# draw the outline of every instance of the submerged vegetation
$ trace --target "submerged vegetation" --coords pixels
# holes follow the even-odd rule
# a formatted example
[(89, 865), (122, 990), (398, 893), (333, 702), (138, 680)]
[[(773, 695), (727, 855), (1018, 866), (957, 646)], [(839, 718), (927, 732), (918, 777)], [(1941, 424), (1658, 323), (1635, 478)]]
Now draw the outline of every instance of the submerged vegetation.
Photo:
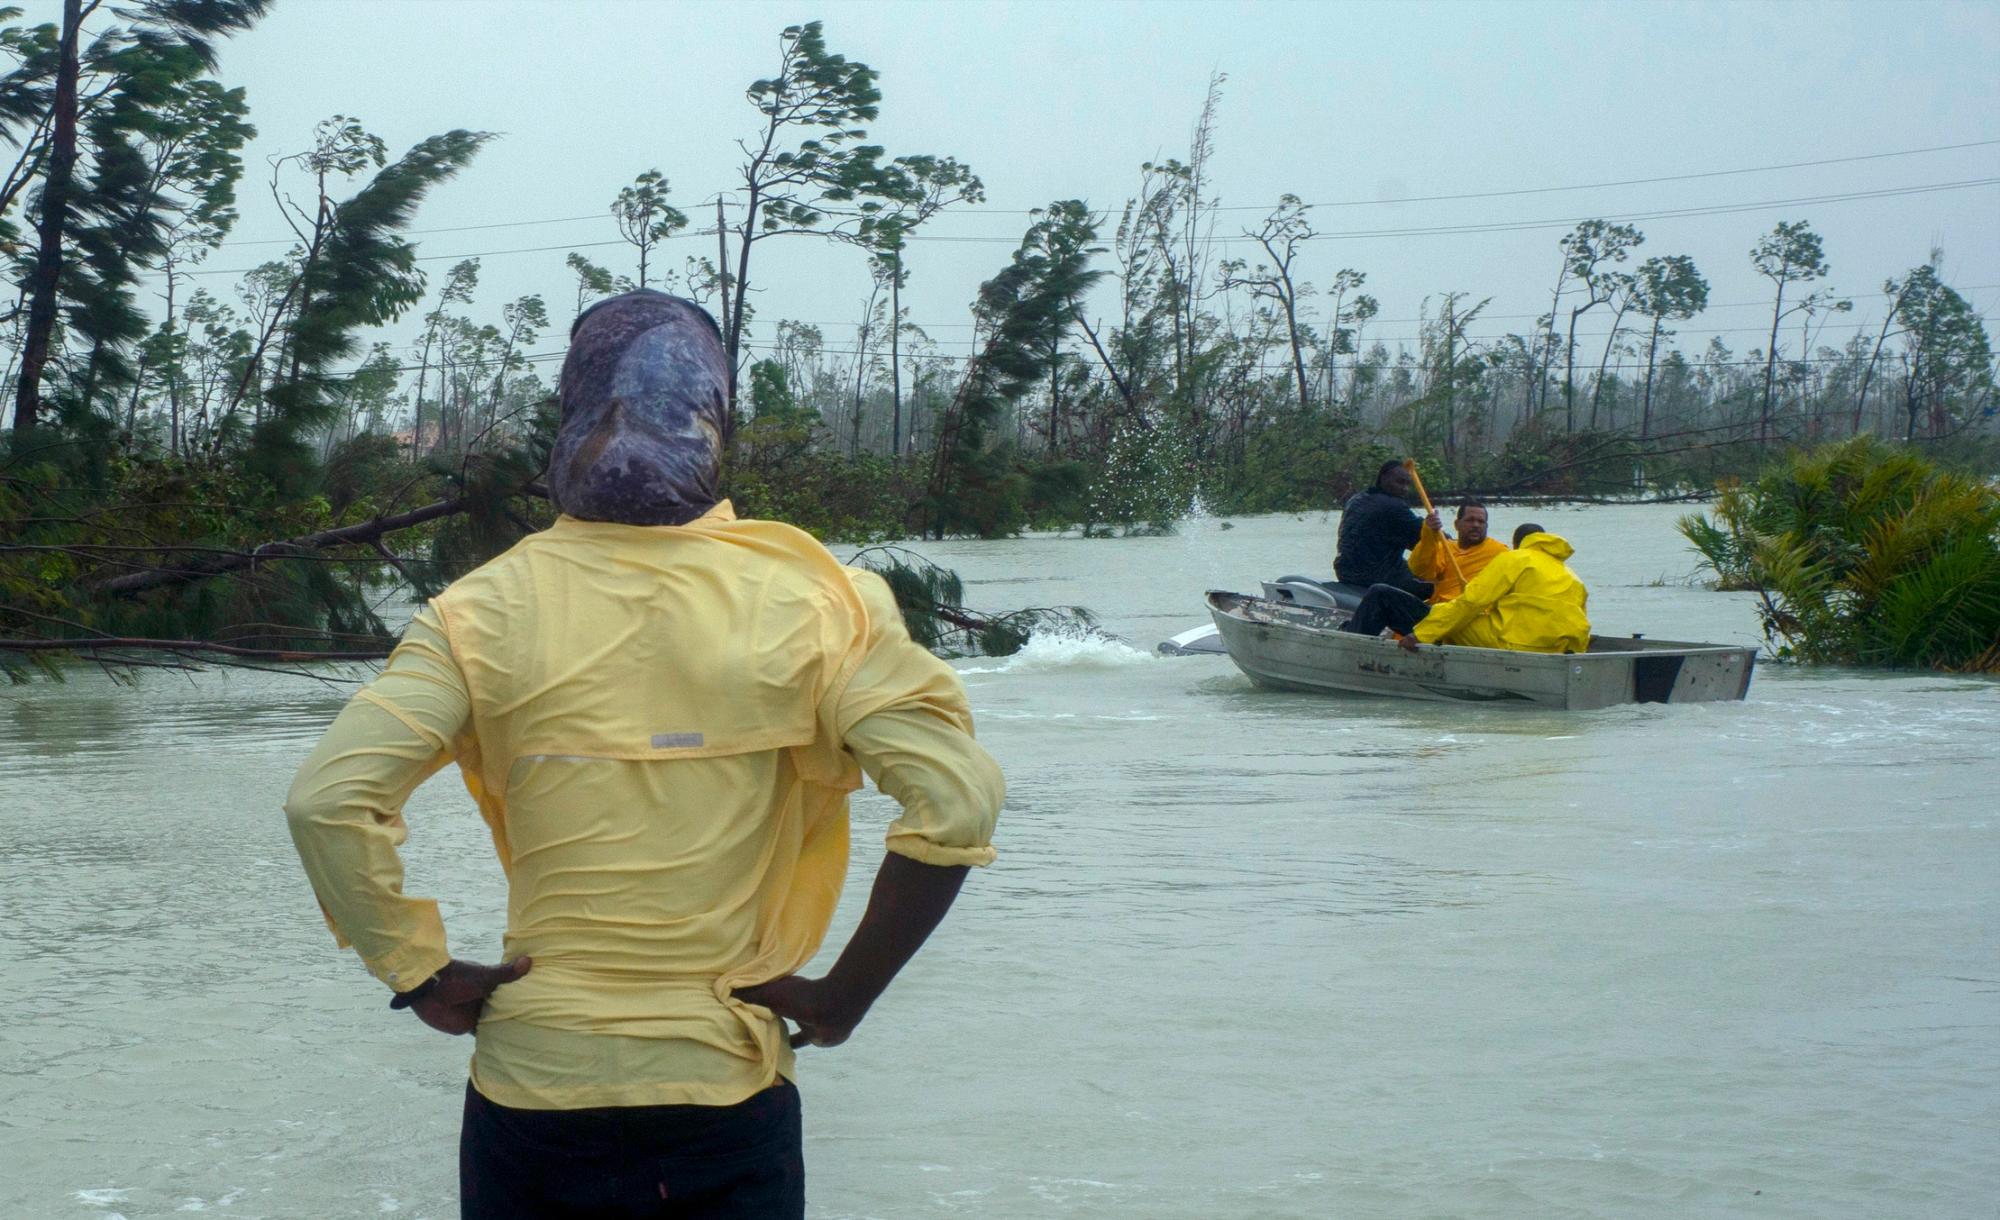
[(1758, 592), (1764, 630), (1781, 654), (1809, 662), (1918, 667), (2000, 674), (2000, 489), (1941, 467), (1916, 454), (1863, 437), (1777, 462), (1752, 480), (1726, 487), (1711, 514), (1686, 516), (1680, 526), (1724, 587)]
[(956, 573), (902, 547), (874, 546), (857, 553), (848, 563), (880, 574), (894, 596), (915, 641), (945, 656), (976, 655), (1003, 656), (1020, 651), (1036, 633), (1083, 635), (1095, 632), (1095, 615), (1081, 606), (1034, 607), (997, 614), (977, 611), (964, 606), (962, 582)]
[[(269, 0), (64, 0), (62, 22), (29, 26), (0, 8), (0, 131), (17, 155), (0, 180), (0, 247), (21, 302), (0, 324), (12, 428), (0, 434), (0, 664), (16, 675), (67, 652), (133, 665), (383, 655), (395, 641), (383, 607), (435, 589), (553, 518), (539, 478), (554, 425), (547, 341), (592, 300), (637, 286), (666, 287), (712, 309), (732, 358), (732, 433), (724, 489), (740, 510), (852, 542), (1074, 527), (1093, 535), (1160, 532), (1198, 503), (1219, 514), (1331, 507), (1388, 456), (1416, 455), (1439, 494), (1686, 495), (1803, 445), (1872, 433), (1979, 470), (1997, 467), (1994, 362), (1982, 320), (1942, 276), (1936, 250), (1869, 305), (1825, 290), (1830, 257), (1805, 221), (1784, 221), (1746, 247), (1771, 289), (1759, 347), (1677, 347), (1674, 328), (1710, 309), (1707, 281), (1688, 255), (1636, 256), (1646, 237), (1632, 225), (1586, 220), (1554, 243), (1548, 311), (1509, 332), (1487, 331), (1484, 298), (1441, 284), (1413, 319), (1385, 319), (1361, 269), (1319, 267), (1312, 205), (1286, 194), (1261, 218), (1227, 234), (1213, 167), (1225, 78), (1213, 78), (1184, 155), (1138, 166), (1136, 191), (1109, 210), (1067, 197), (1040, 208), (971, 304), (969, 356), (945, 352), (903, 305), (920, 229), (986, 196), (972, 167), (935, 152), (894, 156), (866, 139), (882, 100), (875, 71), (832, 50), (817, 21), (781, 31), (771, 74), (748, 85), (739, 179), (709, 226), (673, 205), (669, 173), (647, 167), (610, 199), (608, 216), (631, 251), (622, 271), (570, 251), (544, 292), (483, 302), (477, 255), (426, 276), (410, 228), (418, 209), (496, 137), (447, 130), (396, 155), (357, 118), (337, 114), (296, 137), (260, 185), (296, 240), (223, 291), (200, 265), (233, 231), (251, 128), (246, 94), (215, 80), (215, 41), (254, 26)], [(857, 319), (851, 340), (784, 316), (758, 255), (780, 233), (855, 250)], [(876, 552), (920, 636), (941, 648), (1003, 650), (1048, 611), (986, 617), (964, 610), (951, 575)], [(1749, 557), (1786, 527), (1718, 515), (1717, 536), (1748, 549), (1723, 578), (1764, 582), (1780, 635), (1818, 614)], [(1898, 661), (1929, 655), (1973, 620), (1950, 613), (1934, 628), (1855, 648)], [(398, 350), (385, 329), (408, 319), (416, 341)]]

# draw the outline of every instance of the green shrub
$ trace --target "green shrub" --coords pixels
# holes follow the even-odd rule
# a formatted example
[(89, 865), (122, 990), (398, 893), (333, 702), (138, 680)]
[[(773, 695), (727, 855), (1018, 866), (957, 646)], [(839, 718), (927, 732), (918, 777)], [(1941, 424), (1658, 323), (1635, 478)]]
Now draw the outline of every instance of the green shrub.
[(1679, 526), (1724, 587), (1755, 589), (1761, 595), (1763, 628), (1781, 654), (1807, 662), (1930, 667), (1958, 671), (2000, 672), (2000, 492), (1971, 476), (1942, 469), (1913, 450), (1888, 446), (1865, 436), (1776, 462), (1749, 483), (1726, 487), (1710, 516), (1685, 517)]

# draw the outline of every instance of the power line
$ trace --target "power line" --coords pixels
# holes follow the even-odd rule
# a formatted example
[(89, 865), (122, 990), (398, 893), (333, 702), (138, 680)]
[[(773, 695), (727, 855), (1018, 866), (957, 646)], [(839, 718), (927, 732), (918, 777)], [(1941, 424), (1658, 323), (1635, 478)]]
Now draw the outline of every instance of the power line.
[[(1708, 361), (1680, 353), (1687, 366), (1693, 368), (1736, 367), (1764, 367), (1767, 362), (1764, 358), (1721, 361)], [(1853, 358), (1845, 356), (1829, 357), (1787, 357), (1781, 355), (1776, 362), (1779, 366), (1809, 364), (1853, 364)], [(962, 355), (903, 353), (903, 359), (954, 362), (969, 360), (970, 356)], [(1254, 366), (1261, 372), (1294, 373), (1293, 366), (1287, 358), (1273, 361), (1260, 361)], [(1606, 370), (1644, 369), (1645, 361), (1613, 361), (1605, 365)], [(861, 354), (851, 349), (822, 349), (820, 354), (840, 356), (855, 356)], [(745, 343), (744, 347), (756, 350), (781, 351), (781, 347), (760, 343)], [(1593, 374), (1596, 366), (1589, 362), (1579, 362), (1578, 372)], [(1392, 363), (1379, 366), (1384, 372), (1392, 371), (1396, 366)], [(1666, 353), (1654, 363), (1659, 366), (1666, 364)], [(1094, 361), (1084, 360), (1086, 364), (1095, 365)], [(879, 355), (883, 353), (872, 352), (866, 354)]]
[[(406, 234), (410, 236), (510, 228), (577, 222), (590, 220), (601, 221), (612, 219), (607, 211), (588, 215), (430, 228), (406, 230)], [(215, 248), (224, 249), (251, 246), (296, 245), (296, 238), (229, 241), (219, 242)], [(595, 243), (600, 244), (622, 244), (618, 243)]]
[[(435, 364), (397, 365), (391, 371), (400, 373), (435, 367), (442, 372), (448, 367), (471, 368), (491, 367), (504, 361), (534, 364), (562, 358), (568, 353), (566, 348), (551, 352), (467, 361), (440, 361)], [(1677, 338), (1684, 335), (1768, 334), (1769, 327), (1759, 326), (1720, 328), (1676, 327), (1662, 330), (1663, 335)], [(1826, 336), (1827, 330), (1861, 333), (1876, 329), (1875, 322), (1828, 323), (1812, 329), (1815, 341)], [(810, 350), (820, 355), (881, 357), (881, 349), (832, 348), (822, 344)], [(903, 360), (956, 361), (969, 359), (971, 354), (903, 352)], [(1371, 345), (1422, 343), (1423, 335), (1368, 336)], [(1515, 332), (1460, 335), (1465, 342), (1492, 342), (1513, 337), (1527, 337)], [(740, 345), (746, 349), (779, 352), (790, 350), (787, 346), (768, 341), (746, 340)], [(975, 323), (939, 323), (926, 326), (906, 323), (920, 330), (975, 327)], [(1637, 338), (1647, 333), (1647, 326), (1619, 327), (1615, 333)], [(400, 345), (381, 345), (389, 351), (416, 351), (426, 345), (414, 342)], [(1615, 332), (1582, 332), (1574, 337), (1578, 340), (1610, 338)], [(1541, 314), (1485, 315), (1493, 320), (1542, 318)], [(1954, 288), (1961, 293), (2000, 288), (2000, 283)], [(1761, 301), (1716, 304), (1707, 308), (1721, 308), (1765, 305)], [(320, 375), (323, 379), (343, 380), (361, 371), (358, 367), (345, 373)], [(1432, 319), (1421, 318), (1379, 319), (1390, 322), (1426, 322)], [(1800, 328), (1793, 326), (1781, 327), (1781, 338)], [(1801, 358), (1791, 363), (1815, 363), (1819, 358)], [(1271, 367), (1288, 370), (1291, 365), (1282, 363)], [(815, 329), (830, 330), (836, 327), (815, 325)], [(1846, 357), (1828, 358), (1836, 362)], [(843, 328), (849, 323), (834, 324)], [(1679, 351), (1677, 345), (1668, 352)]]
[[(1307, 208), (1337, 208), (1513, 197), (1694, 180), (1860, 162), (2000, 145), (2000, 138), (1924, 148), (1830, 158), (1770, 165), (1551, 187), (1526, 188), (1379, 199), (1340, 200), (1305, 204)], [(981, 212), (996, 214), (1024, 214), (1029, 210), (962, 208), (951, 209), (954, 214)], [(1215, 211), (1270, 211), (1267, 205), (1217, 205)]]
[[(1769, 334), (1767, 325), (1721, 328), (1668, 327), (1662, 330), (1663, 337), (1677, 337), (1693, 335)], [(1812, 328), (1815, 338), (1825, 336), (1828, 331), (1851, 332), (1873, 332), (1878, 325), (1873, 322), (1852, 322), (1848, 323), (1829, 323)], [(1424, 336), (1420, 335), (1366, 335), (1367, 343), (1408, 344), (1423, 342)], [(1534, 337), (1516, 332), (1495, 332), (1476, 334), (1460, 334), (1459, 339), (1470, 342), (1492, 342), (1512, 337)], [(1616, 334), (1637, 338), (1646, 336), (1650, 329), (1649, 325), (1620, 326)], [(743, 346), (777, 351), (790, 350), (784, 345), (764, 340), (746, 341)], [(1613, 332), (1586, 332), (1574, 336), (1578, 341), (1610, 338)], [(965, 357), (952, 355), (936, 356), (906, 351), (904, 356), (914, 359), (960, 359)], [(389, 351), (415, 351), (425, 347), (421, 342), (391, 345)], [(854, 354), (854, 349), (833, 349), (822, 344), (809, 350), (830, 354)], [(1795, 334), (1799, 328), (1796, 324), (1780, 327), (1781, 339)], [(1424, 322), (1432, 319), (1398, 319), (1407, 322)], [(967, 323), (946, 325), (971, 327), (977, 324)], [(869, 349), (872, 355), (881, 355), (880, 349)], [(1542, 315), (1516, 315), (1520, 317), (1538, 317)], [(1566, 334), (1560, 340), (1567, 342)]]
[[(453, 369), (489, 368), (502, 364), (542, 364), (565, 359), (568, 348), (539, 353), (453, 362), (448, 365), (397, 365), (388, 370), (399, 373), (428, 368), (444, 373)], [(1686, 353), (1679, 353), (1690, 368), (1765, 367), (1766, 359), (1714, 361), (1688, 357)], [(904, 352), (902, 360), (959, 363), (972, 359), (971, 354), (922, 353)], [(1850, 364), (1853, 357), (1780, 357), (1775, 363), (1783, 365)], [(815, 350), (818, 355), (842, 357), (882, 356), (881, 352), (821, 346)], [(1261, 359), (1253, 366), (1261, 373), (1294, 373), (1293, 365), (1285, 359), (1267, 361)], [(1645, 368), (1645, 361), (1621, 361), (1607, 362), (1604, 368), (1609, 372)], [(786, 350), (782, 345), (760, 341), (747, 341), (740, 346), (748, 350), (778, 352)], [(315, 379), (330, 381), (350, 378), (359, 369), (343, 374), (319, 374)], [(1585, 374), (1593, 371), (1589, 362), (1579, 365)], [(1377, 366), (1386, 372), (1395, 369), (1393, 363)], [(1357, 366), (1360, 357), (1357, 353), (1349, 368)], [(1663, 357), (1656, 365), (1666, 363)]]
[(1492, 233), (1563, 227), (1593, 219), (1613, 221), (1651, 220), (1725, 215), (1776, 208), (1905, 196), (1976, 188), (2000, 184), (2000, 176), (1916, 186), (1701, 207), (1593, 216), (1580, 216), (1531, 221), (1314, 234), (1308, 240), (1342, 240), (1367, 238)]
[[(2000, 176), (1866, 191), (1645, 212), (1457, 225), (1315, 233), (1305, 240), (1359, 240), (1396, 237), (1450, 236), (1565, 228), (1586, 220), (1628, 221), (1691, 218), (1802, 206), (1899, 197), (2000, 185)], [(443, 261), (607, 247), (629, 244), (621, 240), (601, 241), (435, 255), (419, 255), (415, 261)], [(1018, 245), (1018, 237), (929, 235), (919, 233), (908, 236), (907, 241), (945, 244)], [(1211, 237), (1199, 239), (1203, 248), (1256, 244), (1250, 237)], [(678, 232), (663, 240), (690, 240), (717, 236), (717, 228), (711, 227)], [(191, 270), (183, 273), (191, 276), (248, 274), (253, 268)]]
[[(1564, 228), (1589, 220), (1628, 221), (1690, 218), (1961, 190), (2000, 185), (2000, 177), (1984, 178), (1842, 193), (1641, 212), (1559, 217), (1528, 220), (1314, 233), (1302, 240), (1320, 241), (1465, 235)], [(907, 241), (949, 244), (1018, 244), (1018, 237), (930, 235), (919, 233), (908, 236)], [(1254, 237), (1242, 236), (1197, 238), (1201, 247), (1256, 245)]]
[[(559, 251), (570, 251), (628, 244), (621, 239), (594, 242), (568, 243), (546, 246), (485, 251), (445, 255), (418, 255), (413, 261), (434, 261), (463, 260), (505, 255)], [(237, 268), (233, 269), (202, 269), (186, 271), (181, 274), (191, 276), (214, 275), (241, 275), (250, 273), (257, 268)], [(713, 236), (715, 231), (709, 228), (706, 235)], [(684, 234), (676, 236), (691, 236)]]
[[(2000, 138), (1936, 146), (1759, 166), (1549, 187), (1521, 188), (1377, 199), (1336, 200), (1304, 204), (1308, 208), (1338, 208), (1517, 197), (1696, 180), (1881, 160), (2000, 145)], [(612, 217), (608, 210), (582, 215), (409, 230), (410, 236), (608, 220)], [(987, 208), (960, 206), (949, 209), (948, 215), (1028, 215), (1037, 208)], [(225, 241), (218, 248), (295, 244), (292, 238)], [(1208, 211), (1270, 211), (1265, 205), (1217, 205)], [(741, 204), (725, 200), (725, 208), (741, 208)]]
[[(1769, 307), (1773, 302), (1766, 300), (1755, 301), (1711, 303), (1704, 307), (1704, 312), (1715, 309), (1761, 307)], [(1545, 315), (1538, 313), (1508, 315), (1504, 314), (1481, 314), (1483, 320), (1535, 320)], [(1391, 318), (1373, 318), (1368, 321), (1376, 323), (1422, 323), (1432, 319), (1420, 317)], [(1989, 284), (1958, 287), (1953, 288), (1956, 292), (1965, 293), (2000, 288), (2000, 284)]]

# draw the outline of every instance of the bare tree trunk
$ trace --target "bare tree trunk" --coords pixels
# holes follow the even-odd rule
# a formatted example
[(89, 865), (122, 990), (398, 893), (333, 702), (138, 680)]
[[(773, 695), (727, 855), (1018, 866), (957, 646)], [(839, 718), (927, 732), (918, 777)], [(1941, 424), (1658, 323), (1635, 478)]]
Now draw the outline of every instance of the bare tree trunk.
[(424, 345), (420, 355), (419, 378), (415, 388), (413, 415), (411, 453), (414, 458), (422, 451), (423, 394), (427, 380), (428, 367), (435, 328), (434, 324), (426, 330)]
[(124, 431), (126, 449), (130, 452), (136, 430), (136, 415), (146, 368), (145, 362), (142, 358), (135, 372), (127, 405)]
[(738, 371), (742, 341), (742, 331), (748, 286), (748, 271), (752, 247), (755, 241), (755, 224), (760, 204), (758, 189), (753, 183), (750, 187), (745, 219), (739, 234), (738, 267), (734, 283), (735, 295), (733, 303), (725, 309), (729, 320), (727, 333), (729, 365), (728, 374), (728, 420), (733, 434), (739, 414)]
[(1566, 416), (1566, 433), (1573, 433), (1575, 421), (1574, 382), (1575, 335), (1577, 322), (1580, 316), (1589, 309), (1591, 305), (1587, 304), (1580, 308), (1574, 308), (1570, 311), (1565, 350), (1565, 370), (1564, 385)]
[(1444, 355), (1445, 391), (1445, 422), (1444, 451), (1448, 461), (1453, 458), (1455, 451), (1455, 371), (1454, 354), (1456, 324), (1454, 318), (1455, 300), (1448, 295), (1444, 307), (1445, 350)]
[(1058, 455), (1058, 441), (1060, 417), (1060, 340), (1052, 341), (1052, 355), (1050, 363), (1050, 404), (1046, 456), (1052, 460)]
[(1873, 378), (1874, 372), (1889, 331), (1901, 303), (1900, 294), (1886, 316), (1863, 375), (1857, 396), (1852, 421), (1852, 434), (1859, 434), (1863, 425), (1863, 420), (1868, 391)]
[(1661, 327), (1661, 318), (1655, 317), (1649, 343), (1648, 362), (1644, 390), (1641, 429), (1641, 440), (1649, 439), (1651, 408), (1656, 361), (1657, 345)]
[[(880, 284), (878, 280), (871, 288), (871, 294), (864, 308), (864, 316), (858, 332), (851, 448), (851, 456), (858, 456), (862, 426), (863, 388), (874, 304), (879, 293)], [(896, 456), (892, 446), (891, 456)]]
[[(1541, 337), (1548, 359), (1540, 370), (1540, 379), (1534, 383), (1533, 395), (1537, 404), (1538, 413), (1547, 409), (1548, 374), (1552, 365), (1556, 340), (1555, 324), (1560, 306), (1560, 299), (1568, 277), (1568, 265), (1565, 261), (1552, 294), (1551, 309), (1547, 316), (1548, 321)], [(1536, 372), (1531, 363), (1531, 377)]]
[[(716, 232), (718, 243), (716, 270), (718, 282), (720, 313), (726, 324), (731, 316), (726, 238), (727, 234), (724, 219), (724, 206), (720, 193), (716, 199)], [(733, 409), (734, 375), (732, 362), (731, 382), (732, 406)], [(735, 349), (733, 344), (729, 352), (733, 363), (735, 355)]]
[(1613, 324), (1602, 353), (1596, 383), (1593, 388), (1591, 404), (1590, 425), (1593, 430), (1597, 427), (1599, 407), (1610, 354), (1617, 340), (1624, 313), (1628, 311), (1629, 306), (1621, 306), (1614, 316)]
[(1121, 376), (1089, 323), (1079, 315), (1076, 320), (1085, 332), (1120, 396), (1128, 412), (1134, 410), (1135, 406), (1132, 394), (1126, 382)]
[(1283, 300), (1286, 314), (1288, 339), (1291, 352), (1297, 392), (1302, 415), (1310, 411), (1309, 390), (1303, 364), (1302, 349), (1296, 317), (1294, 293), (1286, 276), (1287, 290)]
[(37, 262), (30, 278), (31, 294), (24, 347), (17, 388), (14, 427), (17, 438), (26, 436), (37, 424), (42, 376), (48, 361), (56, 318), (62, 263), (62, 240), (68, 216), (68, 200), (76, 163), (80, 29), (86, 12), (82, 0), (64, 0), (58, 71), (53, 101), (54, 121), (42, 195)]
[(901, 274), (899, 248), (893, 255), (891, 290), (891, 333), (890, 337), (892, 394), (892, 456), (902, 456), (901, 437), (902, 406), (900, 391), (900, 282)]
[(1769, 440), (1778, 331), (1783, 314), (1782, 307), (1785, 279), (1779, 278), (1777, 286), (1777, 294), (1769, 340), (1760, 417), (1759, 439), (1760, 445), (1767, 445)]
[[(169, 367), (166, 385), (168, 397), (170, 453), (178, 458), (181, 444), (181, 402), (180, 397), (182, 374), (185, 367), (184, 354), (175, 357), (173, 366)], [(165, 263), (166, 285), (166, 307), (165, 324), (169, 351), (173, 351), (173, 336), (176, 325), (177, 263), (171, 254)]]

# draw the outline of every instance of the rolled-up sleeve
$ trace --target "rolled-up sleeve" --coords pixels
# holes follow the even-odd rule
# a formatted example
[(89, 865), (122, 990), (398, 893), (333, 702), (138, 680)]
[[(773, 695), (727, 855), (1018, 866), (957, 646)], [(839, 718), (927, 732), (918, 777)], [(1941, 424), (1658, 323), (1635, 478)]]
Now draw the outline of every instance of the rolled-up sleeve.
[(428, 608), (417, 615), (382, 674), (356, 694), (336, 718), (296, 776), (285, 804), (289, 828), (320, 907), (338, 943), (352, 946), (375, 976), (398, 991), (413, 989), (449, 961), (443, 925), (435, 901), (405, 895), (399, 848), (408, 835), (402, 811), (410, 792), (454, 757), (454, 744), (470, 718), (469, 694), (439, 619)]
[(880, 790), (902, 805), (902, 813), (887, 830), (887, 850), (935, 866), (982, 866), (994, 860), (992, 836), (1006, 790), (998, 764), (974, 738), (972, 717), (962, 684), (950, 667), (911, 639), (887, 587), (872, 573), (857, 573), (854, 581), (869, 612), (870, 624), (863, 655), (832, 701), (833, 728)]

